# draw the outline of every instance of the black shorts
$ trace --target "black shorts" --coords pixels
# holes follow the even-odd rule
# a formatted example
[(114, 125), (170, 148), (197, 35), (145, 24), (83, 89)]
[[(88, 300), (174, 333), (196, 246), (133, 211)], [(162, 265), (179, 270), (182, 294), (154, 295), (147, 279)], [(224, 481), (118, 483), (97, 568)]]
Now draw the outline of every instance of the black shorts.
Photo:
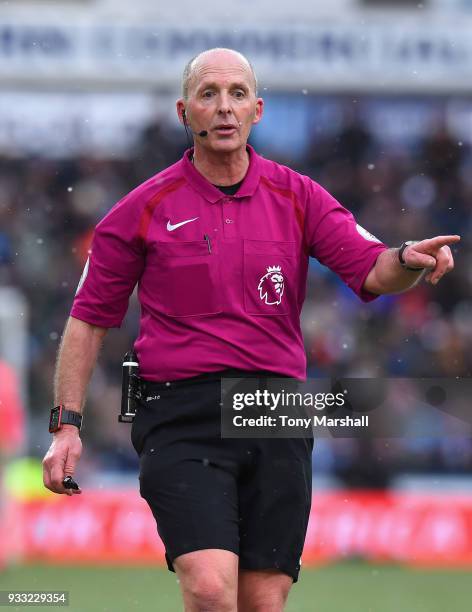
[(132, 426), (132, 442), (140, 458), (140, 493), (150, 506), (157, 523), (157, 529), (166, 549), (166, 558), (169, 569), (174, 572), (172, 561), (181, 554), (204, 549), (222, 549), (231, 551), (239, 556), (239, 568), (251, 570), (277, 568), (297, 581), (311, 505), (312, 466), (311, 461), (313, 439), (221, 439), (220, 380), (203, 379), (171, 383), (147, 383), (146, 392)]

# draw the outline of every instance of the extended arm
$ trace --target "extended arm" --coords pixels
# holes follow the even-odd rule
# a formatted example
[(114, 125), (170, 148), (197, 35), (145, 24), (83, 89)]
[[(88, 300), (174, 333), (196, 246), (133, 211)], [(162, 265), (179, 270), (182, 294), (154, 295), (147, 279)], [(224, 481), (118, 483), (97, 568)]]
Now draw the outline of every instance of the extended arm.
[[(70, 317), (66, 326), (59, 351), (56, 367), (54, 391), (55, 406), (61, 404), (67, 409), (82, 412), (88, 383), (95, 365), (102, 341), (108, 329), (91, 325), (80, 320)], [(81, 492), (63, 489), (62, 481), (65, 476), (72, 476), (81, 454), (82, 446), (78, 429), (73, 425), (63, 425), (62, 429), (53, 434), (53, 441), (43, 461), (43, 477), (44, 485), (53, 492), (71, 494)]]
[(400, 263), (398, 255), (398, 249), (389, 249), (380, 254), (374, 266), (369, 273), (364, 284), (364, 289), (375, 294), (385, 294), (398, 293), (408, 290), (416, 284), (426, 271), (426, 280), (435, 286), (442, 276), (454, 268), (454, 263), (452, 254), (448, 245), (460, 241), (460, 236), (452, 236), (441, 236), (421, 241), (407, 247), (403, 253), (403, 258), (407, 266), (413, 268), (424, 268), (424, 270), (414, 271), (404, 268)]

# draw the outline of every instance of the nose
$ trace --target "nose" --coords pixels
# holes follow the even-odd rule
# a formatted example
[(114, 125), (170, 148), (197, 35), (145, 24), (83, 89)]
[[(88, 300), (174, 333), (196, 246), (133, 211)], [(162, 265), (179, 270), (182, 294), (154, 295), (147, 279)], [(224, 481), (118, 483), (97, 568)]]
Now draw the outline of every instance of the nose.
[(232, 112), (231, 105), (230, 97), (228, 93), (222, 91), (219, 97), (219, 102), (218, 113), (222, 115), (224, 114), (228, 114)]

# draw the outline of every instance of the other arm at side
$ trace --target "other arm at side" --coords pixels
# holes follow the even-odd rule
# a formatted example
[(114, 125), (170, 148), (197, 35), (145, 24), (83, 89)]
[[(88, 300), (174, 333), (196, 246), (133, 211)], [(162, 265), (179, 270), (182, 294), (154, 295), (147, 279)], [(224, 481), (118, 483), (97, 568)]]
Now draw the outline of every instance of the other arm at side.
[[(86, 390), (94, 368), (103, 339), (107, 332), (106, 328), (95, 326), (75, 318), (70, 317), (66, 325), (59, 350), (54, 381), (54, 406), (63, 405), (66, 409), (82, 413), (85, 401)], [(64, 477), (73, 475), (82, 451), (82, 445), (79, 429), (74, 425), (65, 424), (59, 431), (53, 434), (53, 440), (43, 460), (43, 480), (45, 487), (56, 493), (71, 495), (81, 493), (81, 490), (65, 489), (62, 483)]]

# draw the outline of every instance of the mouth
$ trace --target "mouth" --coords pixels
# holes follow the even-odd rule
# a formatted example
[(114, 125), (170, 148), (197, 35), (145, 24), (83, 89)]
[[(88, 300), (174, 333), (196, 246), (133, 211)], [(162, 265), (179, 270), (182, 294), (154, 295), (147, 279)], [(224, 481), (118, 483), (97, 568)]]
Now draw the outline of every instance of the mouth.
[(215, 125), (214, 131), (219, 134), (222, 135), (230, 135), (234, 134), (237, 130), (237, 126), (236, 126), (232, 124), (221, 124), (216, 126)]

